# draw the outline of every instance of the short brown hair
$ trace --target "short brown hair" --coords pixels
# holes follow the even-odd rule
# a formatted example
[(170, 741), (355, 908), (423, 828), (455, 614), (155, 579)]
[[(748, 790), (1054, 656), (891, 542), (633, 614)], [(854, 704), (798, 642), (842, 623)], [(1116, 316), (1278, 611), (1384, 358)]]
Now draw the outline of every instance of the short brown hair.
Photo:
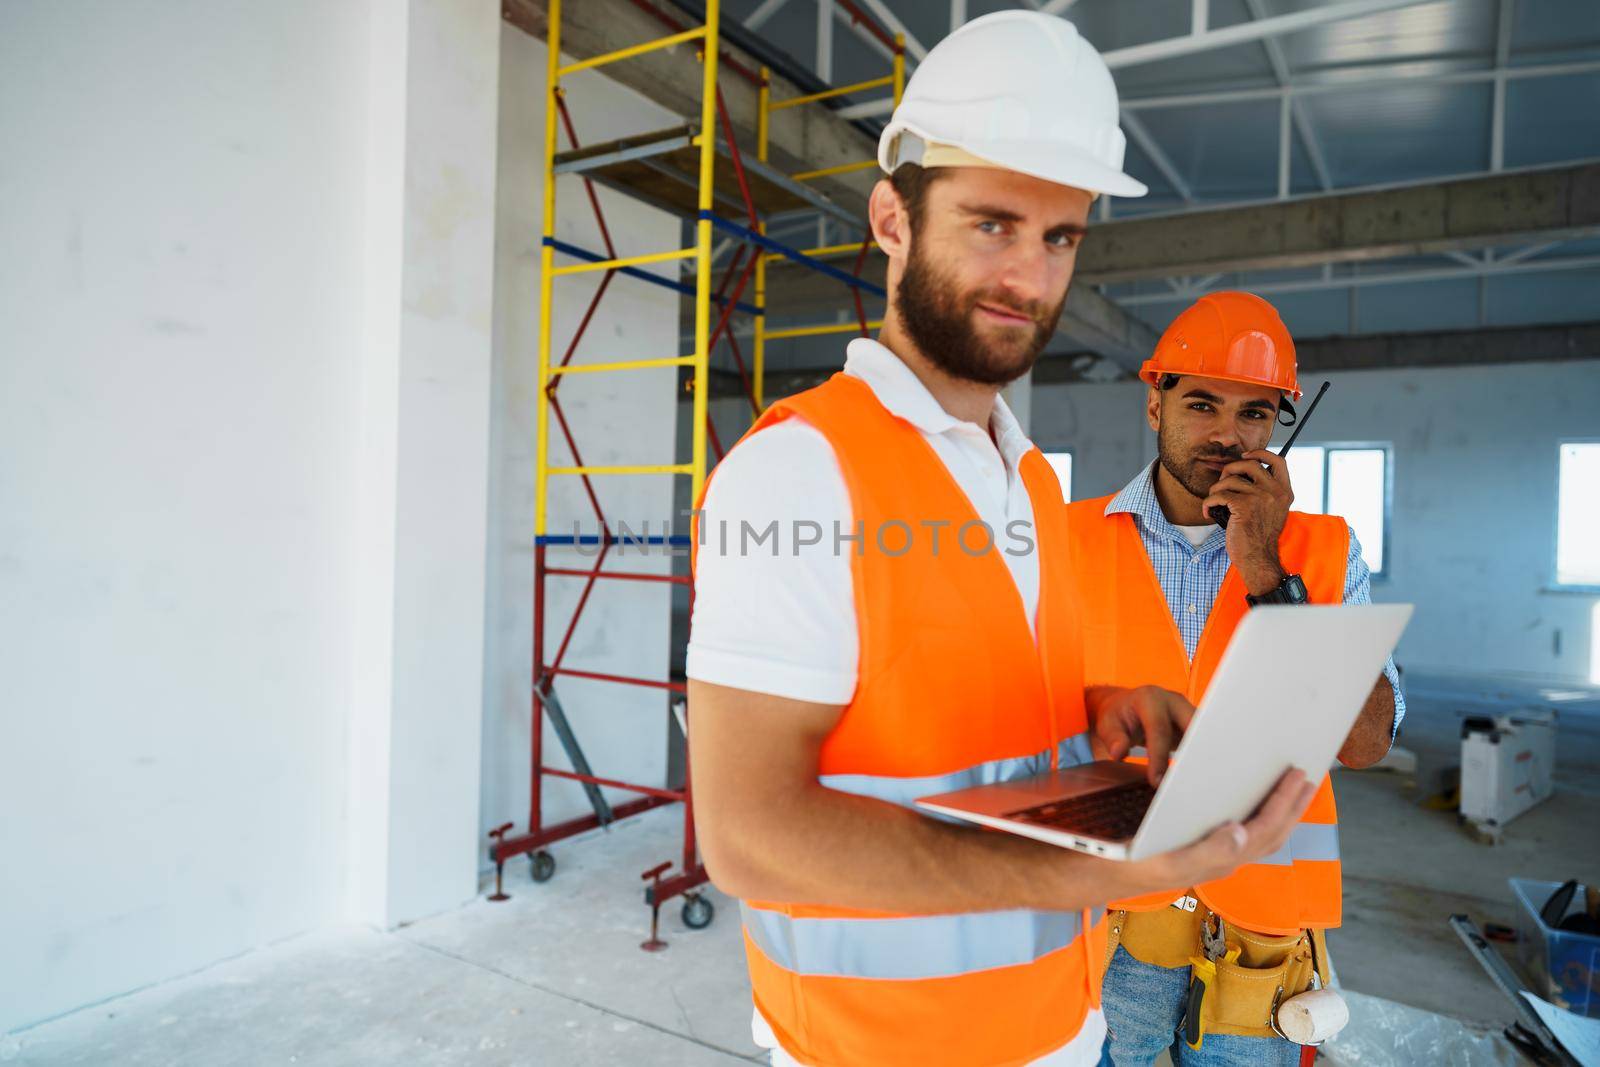
[(888, 179), (908, 211), (913, 235), (920, 226), (924, 216), (927, 191), (938, 179), (945, 176), (943, 168), (925, 168), (918, 164), (909, 162), (898, 165)]

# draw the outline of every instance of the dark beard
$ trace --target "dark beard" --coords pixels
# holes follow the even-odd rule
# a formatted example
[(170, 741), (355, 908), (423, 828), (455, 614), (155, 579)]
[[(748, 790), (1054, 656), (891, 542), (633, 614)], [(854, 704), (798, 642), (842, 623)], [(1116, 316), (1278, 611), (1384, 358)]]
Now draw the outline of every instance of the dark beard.
[(1222, 474), (1200, 464), (1201, 459), (1222, 460), (1229, 463), (1242, 457), (1239, 451), (1217, 452), (1200, 452), (1186, 456), (1182, 454), (1177, 443), (1170, 439), (1167, 428), (1164, 424), (1158, 436), (1158, 455), (1161, 466), (1191, 495), (1202, 500), (1209, 496), (1215, 483), (1219, 480)]
[[(1051, 309), (1038, 302), (1022, 305), (988, 290), (958, 295), (953, 280), (922, 258), (915, 245), (895, 295), (895, 306), (905, 330), (920, 352), (952, 377), (990, 385), (1004, 385), (1027, 374), (1054, 333), (1065, 302), (1065, 296)], [(1010, 360), (996, 353), (994, 345), (981, 339), (972, 321), (972, 313), (980, 301), (1029, 317), (1034, 323), (1031, 336)]]

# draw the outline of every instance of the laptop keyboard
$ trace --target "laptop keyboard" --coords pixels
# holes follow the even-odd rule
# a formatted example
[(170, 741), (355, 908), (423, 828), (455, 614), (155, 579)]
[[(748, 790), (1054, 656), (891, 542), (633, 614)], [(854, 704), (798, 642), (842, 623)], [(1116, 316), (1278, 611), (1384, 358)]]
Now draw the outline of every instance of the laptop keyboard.
[(1155, 790), (1142, 780), (1074, 797), (1008, 813), (1007, 817), (1018, 821), (1115, 841), (1131, 838), (1137, 830), (1154, 796)]

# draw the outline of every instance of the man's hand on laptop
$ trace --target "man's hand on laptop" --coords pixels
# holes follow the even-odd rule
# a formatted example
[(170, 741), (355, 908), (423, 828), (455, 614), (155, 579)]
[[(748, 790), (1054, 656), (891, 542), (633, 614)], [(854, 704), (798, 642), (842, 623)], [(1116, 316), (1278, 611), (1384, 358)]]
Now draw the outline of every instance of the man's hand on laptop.
[(1242, 865), (1260, 860), (1281, 848), (1315, 796), (1318, 783), (1310, 782), (1302, 771), (1294, 768), (1284, 774), (1251, 818), (1242, 823), (1234, 822), (1224, 824), (1194, 844), (1139, 861), (1111, 865), (1112, 870), (1124, 868), (1132, 888), (1118, 896), (1169, 890), (1177, 891), (1228, 875)]
[(1134, 748), (1143, 745), (1148, 757), (1148, 780), (1152, 786), (1157, 784), (1166, 771), (1170, 754), (1193, 717), (1195, 707), (1181, 694), (1155, 686), (1128, 688), (1109, 686), (1090, 686), (1084, 693), (1091, 726), (1091, 747), (1097, 759), (1120, 760)]

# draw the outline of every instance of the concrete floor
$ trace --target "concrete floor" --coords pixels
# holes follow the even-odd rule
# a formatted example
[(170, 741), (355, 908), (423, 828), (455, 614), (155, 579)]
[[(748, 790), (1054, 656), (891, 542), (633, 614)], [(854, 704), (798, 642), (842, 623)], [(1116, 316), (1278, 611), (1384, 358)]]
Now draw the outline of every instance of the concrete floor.
[[(1464, 912), (1480, 924), (1490, 920), (1516, 926), (1518, 911), (1506, 879), (1516, 877), (1558, 882), (1575, 877), (1589, 884), (1600, 883), (1600, 834), (1596, 830), (1600, 790), (1600, 692), (1579, 687), (1550, 687), (1501, 679), (1444, 678), (1424, 675), (1407, 679), (1409, 710), (1400, 742), (1420, 757), (1417, 779), (1381, 772), (1334, 772), (1340, 815), (1345, 894), (1344, 926), (1330, 936), (1330, 951), (1343, 983), (1355, 990), (1497, 1029), (1512, 1021), (1508, 1003), (1473, 961), (1445, 921), (1449, 913)], [(1459, 763), (1461, 717), (1537, 702), (1560, 708), (1555, 797), (1510, 823), (1500, 844), (1484, 845), (1459, 824), (1453, 812), (1427, 810), (1420, 802), (1438, 786), (1442, 770)], [(1515, 965), (1513, 949), (1506, 945), (1505, 957)]]
[(1395, 775), (1336, 771), (1335, 785), (1340, 811), (1345, 898), (1343, 926), (1330, 935), (1330, 952), (1343, 984), (1363, 992), (1469, 1021), (1507, 1025), (1512, 1017), (1509, 1003), (1480, 970), (1445, 920), (1460, 911), (1480, 924), (1490, 920), (1514, 926), (1518, 915), (1506, 878), (1513, 876), (1560, 882), (1575, 876), (1593, 885), (1600, 876), (1600, 839), (1594, 824), (1596, 795), (1565, 790), (1510, 825), (1500, 845), (1482, 845), (1458, 825), (1454, 813), (1428, 811), (1417, 805), (1417, 791)]
[[(362, 930), (329, 931), (293, 940), (0, 1039), (0, 1062), (30, 1064), (353, 1064), (590, 1064), (632, 1062), (676, 1066), (761, 1061), (749, 1037), (749, 996), (734, 904), (713, 891), (718, 917), (708, 931), (686, 931), (674, 906), (663, 915), (668, 951), (652, 955), (637, 948), (649, 929), (638, 874), (676, 852), (680, 818), (671, 810), (649, 813), (594, 838), (557, 848), (560, 869), (553, 881), (535, 887), (521, 862), (508, 868), (509, 903), (478, 902), (388, 934)], [(1450, 912), (1513, 923), (1507, 876), (1600, 881), (1600, 841), (1593, 818), (1600, 795), (1600, 716), (1578, 706), (1564, 719), (1556, 798), (1511, 824), (1501, 845), (1482, 845), (1458, 827), (1453, 814), (1420, 808), (1422, 792), (1406, 778), (1381, 772), (1337, 772), (1346, 890), (1345, 923), (1330, 944), (1342, 984), (1359, 993), (1348, 1038), (1328, 1051), (1334, 1064), (1441, 1062), (1438, 1041), (1452, 1041), (1451, 1062), (1516, 1063), (1496, 1032), (1512, 1019), (1509, 1007), (1444, 923)], [(1473, 710), (1459, 693), (1434, 696), (1419, 682), (1404, 740), (1422, 756), (1425, 780), (1449, 759), (1461, 710)], [(1388, 1030), (1404, 1019), (1400, 1045)]]
[(746, 1062), (758, 1056), (749, 1034), (750, 1006), (735, 905), (716, 893), (717, 919), (706, 931), (686, 931), (675, 908), (663, 913), (666, 952), (651, 954), (638, 949), (649, 928), (638, 874), (676, 852), (682, 814), (669, 808), (621, 824), (610, 833), (558, 849), (559, 871), (551, 882), (535, 886), (524, 862), (508, 868), (509, 902), (483, 900), (387, 934), (351, 928), (298, 938), (0, 1039), (0, 1063), (204, 1067), (217, 1065), (402, 1063), (410, 1065), (644, 1064), (689, 1067)]

